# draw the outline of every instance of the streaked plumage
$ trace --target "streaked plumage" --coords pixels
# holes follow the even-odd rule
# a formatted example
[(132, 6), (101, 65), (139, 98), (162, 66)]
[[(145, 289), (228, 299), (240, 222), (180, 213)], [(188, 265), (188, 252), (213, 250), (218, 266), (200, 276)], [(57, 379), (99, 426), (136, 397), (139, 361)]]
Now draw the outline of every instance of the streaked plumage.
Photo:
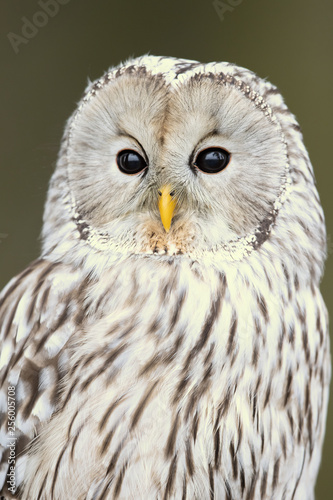
[[(16, 387), (17, 464), (16, 477), (22, 499), (235, 499), (312, 500), (320, 460), (327, 406), (330, 365), (327, 313), (319, 289), (325, 255), (325, 224), (311, 166), (297, 122), (284, 103), (278, 89), (247, 70), (228, 63), (201, 64), (193, 61), (145, 56), (110, 70), (105, 76), (90, 85), (66, 127), (56, 170), (51, 181), (44, 216), (42, 256), (5, 288), (0, 297), (1, 339), (0, 375), (3, 454), (0, 479), (5, 483), (8, 464), (7, 431), (7, 385)], [(221, 148), (230, 153), (230, 164), (214, 176), (195, 167), (199, 153), (210, 148)], [(119, 151), (136, 150), (149, 166), (139, 175), (126, 175), (119, 169)], [(176, 203), (170, 229), (163, 227), (158, 207), (163, 185), (167, 187)]]

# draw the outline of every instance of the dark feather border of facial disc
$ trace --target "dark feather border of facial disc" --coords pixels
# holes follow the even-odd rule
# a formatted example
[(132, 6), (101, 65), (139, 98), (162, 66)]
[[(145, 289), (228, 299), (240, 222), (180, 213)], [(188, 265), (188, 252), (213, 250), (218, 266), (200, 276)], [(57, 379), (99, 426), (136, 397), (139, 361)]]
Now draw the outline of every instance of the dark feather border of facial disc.
[[(199, 77), (208, 77), (216, 79), (225, 86), (232, 86), (237, 89), (253, 103), (278, 130), (285, 153), (285, 165), (279, 192), (272, 209), (262, 221), (256, 226), (252, 232), (225, 243), (217, 245), (199, 254), (195, 249), (188, 253), (188, 257), (193, 259), (209, 257), (217, 253), (220, 259), (231, 260), (239, 260), (251, 254), (253, 250), (258, 249), (269, 237), (279, 212), (289, 193), (292, 182), (290, 171), (286, 140), (280, 123), (270, 107), (259, 93), (253, 90), (241, 80), (228, 73), (198, 72), (190, 76)], [(81, 239), (86, 241), (89, 245), (97, 250), (105, 251), (109, 249), (118, 254), (143, 254), (143, 250), (139, 252), (134, 243), (127, 245), (123, 243), (121, 249), (115, 239), (110, 236), (108, 232), (101, 231), (90, 226), (88, 222), (82, 218), (72, 190), (70, 188), (72, 217), (77, 227)], [(66, 152), (67, 166), (67, 178), (70, 186), (68, 153), (75, 124), (85, 104), (93, 98), (100, 90), (123, 74), (150, 75), (156, 78), (164, 78), (163, 73), (151, 74), (145, 66), (136, 66), (132, 64), (107, 73), (102, 77), (94, 82), (85, 94), (78, 108), (74, 114), (70, 122)], [(199, 65), (191, 62), (186, 71), (182, 68), (173, 72), (176, 80), (180, 74), (189, 72)], [(165, 255), (173, 255), (166, 250)]]

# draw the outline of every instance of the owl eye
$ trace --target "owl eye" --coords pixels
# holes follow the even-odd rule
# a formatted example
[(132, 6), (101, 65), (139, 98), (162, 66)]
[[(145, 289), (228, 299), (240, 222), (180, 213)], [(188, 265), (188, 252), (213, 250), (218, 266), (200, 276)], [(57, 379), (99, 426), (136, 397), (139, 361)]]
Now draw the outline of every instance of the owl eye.
[(203, 172), (210, 174), (214, 174), (219, 172), (223, 170), (228, 164), (232, 155), (227, 151), (221, 148), (207, 148), (199, 153), (193, 165)]
[(119, 170), (125, 174), (133, 175), (138, 173), (144, 170), (147, 166), (147, 164), (143, 157), (134, 150), (123, 150), (118, 153), (117, 158), (117, 163)]

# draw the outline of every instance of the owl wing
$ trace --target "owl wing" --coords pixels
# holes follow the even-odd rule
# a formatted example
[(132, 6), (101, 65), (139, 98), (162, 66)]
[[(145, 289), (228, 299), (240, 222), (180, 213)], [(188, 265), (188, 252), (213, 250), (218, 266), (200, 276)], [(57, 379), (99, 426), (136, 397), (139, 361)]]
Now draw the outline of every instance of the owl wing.
[(24, 476), (26, 456), (25, 450), (30, 441), (37, 435), (41, 424), (49, 419), (57, 407), (60, 382), (66, 372), (68, 360), (67, 344), (70, 337), (80, 321), (80, 316), (77, 298), (82, 288), (82, 281), (76, 273), (63, 264), (51, 262), (44, 259), (39, 259), (31, 264), (27, 269), (9, 282), (0, 295), (0, 465), (0, 493), (8, 495), (9, 480), (7, 475), (11, 464), (15, 465), (15, 480), (16, 486), (20, 485)]

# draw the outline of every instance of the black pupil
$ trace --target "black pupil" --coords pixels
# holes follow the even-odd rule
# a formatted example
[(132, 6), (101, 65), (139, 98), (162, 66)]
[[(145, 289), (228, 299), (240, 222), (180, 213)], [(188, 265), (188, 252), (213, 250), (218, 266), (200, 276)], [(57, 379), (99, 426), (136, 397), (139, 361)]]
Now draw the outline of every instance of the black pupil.
[(195, 166), (202, 171), (206, 173), (217, 173), (224, 169), (228, 164), (230, 160), (230, 153), (225, 150), (221, 148), (209, 148), (204, 150), (199, 153), (195, 162)]
[(146, 168), (146, 163), (143, 157), (135, 151), (131, 150), (123, 150), (118, 153), (117, 159), (117, 163), (119, 168), (123, 173), (130, 174), (136, 174), (140, 172)]

